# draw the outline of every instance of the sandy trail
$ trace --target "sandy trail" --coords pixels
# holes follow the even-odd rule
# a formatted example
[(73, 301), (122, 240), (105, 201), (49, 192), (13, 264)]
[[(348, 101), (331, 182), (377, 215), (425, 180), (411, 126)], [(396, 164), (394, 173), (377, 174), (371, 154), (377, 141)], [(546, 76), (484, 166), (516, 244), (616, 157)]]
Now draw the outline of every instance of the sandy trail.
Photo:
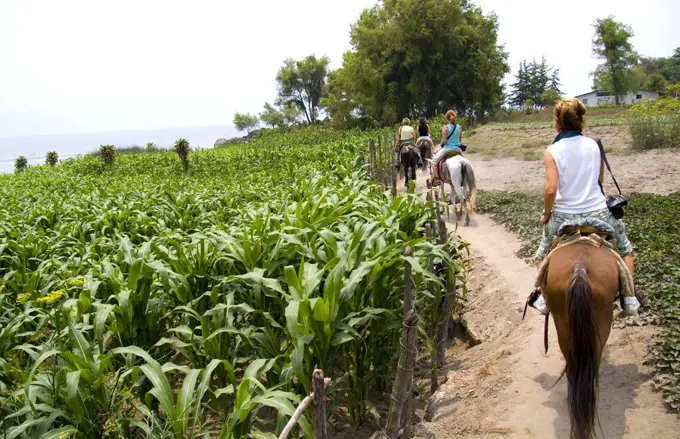
[[(653, 193), (665, 195), (680, 191), (680, 153), (669, 150), (655, 150), (650, 152), (631, 154), (610, 154), (608, 158), (614, 174), (623, 192), (629, 194), (634, 192), (645, 193)], [(500, 159), (496, 158), (490, 159), (474, 154), (466, 155), (474, 166), (477, 180), (480, 188), (489, 190), (494, 189), (510, 191), (534, 192), (543, 190), (545, 179), (544, 163), (540, 161), (528, 161), (511, 158)], [(616, 189), (607, 172), (605, 179), (605, 190), (609, 193), (615, 193)]]
[[(421, 437), (452, 438), (569, 438), (569, 421), (566, 400), (566, 377), (554, 386), (565, 364), (551, 318), (548, 355), (543, 352), (543, 317), (530, 308), (522, 322), (523, 305), (535, 279), (536, 269), (515, 257), (521, 243), (516, 236), (486, 216), (474, 215), (470, 227), (458, 227), (457, 233), (470, 244), (474, 260), (469, 282), (469, 294), (464, 316), (468, 327), (482, 343), (462, 353), (450, 354), (447, 360), (446, 381), (433, 396), (428, 409), (428, 420), (417, 429)], [(680, 423), (677, 416), (666, 411), (660, 393), (654, 391), (650, 376), (651, 370), (644, 362), (650, 341), (656, 330), (653, 326), (613, 329), (606, 347), (600, 372), (600, 387), (598, 410), (602, 431), (597, 430), (598, 436), (610, 439), (629, 438), (680, 438)], [(418, 192), (424, 188), (427, 173), (418, 171)], [(480, 171), (476, 179), (481, 187), (487, 187), (487, 180)], [(403, 181), (399, 181), (399, 189), (403, 191)], [(449, 231), (455, 226), (449, 223)]]

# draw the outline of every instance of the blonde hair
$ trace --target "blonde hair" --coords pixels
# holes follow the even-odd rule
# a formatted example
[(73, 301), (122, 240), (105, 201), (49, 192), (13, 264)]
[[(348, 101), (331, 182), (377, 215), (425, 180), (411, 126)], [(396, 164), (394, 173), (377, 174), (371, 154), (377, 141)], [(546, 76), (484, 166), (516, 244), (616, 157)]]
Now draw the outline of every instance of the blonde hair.
[(409, 118), (405, 117), (402, 121), (402, 125), (409, 125), (410, 123), (410, 122)]
[(446, 120), (450, 122), (449, 123), (455, 124), (456, 122), (456, 114), (454, 110), (452, 109), (451, 109), (446, 112)]
[(584, 116), (586, 113), (586, 107), (582, 102), (575, 98), (566, 98), (559, 100), (554, 109), (554, 118), (555, 126), (558, 132), (569, 131), (582, 131), (585, 124)]

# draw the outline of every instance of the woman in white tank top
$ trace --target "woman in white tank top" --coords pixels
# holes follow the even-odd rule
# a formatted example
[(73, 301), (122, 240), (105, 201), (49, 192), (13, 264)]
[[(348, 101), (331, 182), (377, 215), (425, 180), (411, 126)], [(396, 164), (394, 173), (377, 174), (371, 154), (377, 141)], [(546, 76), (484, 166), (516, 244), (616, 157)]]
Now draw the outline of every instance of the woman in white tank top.
[[(542, 264), (560, 227), (564, 222), (590, 218), (595, 218), (605, 222), (613, 227), (619, 252), (630, 271), (634, 275), (633, 247), (626, 235), (623, 222), (613, 217), (606, 204), (606, 198), (601, 188), (604, 174), (604, 165), (597, 142), (583, 135), (585, 107), (580, 101), (574, 98), (560, 100), (554, 109), (554, 119), (558, 134), (553, 142), (545, 151), (546, 181), (544, 200), (544, 210), (540, 221), (543, 228), (543, 237), (535, 256), (538, 269)], [(531, 305), (544, 315), (548, 310), (543, 296), (539, 295)], [(636, 300), (624, 302), (624, 309), (627, 314), (635, 314), (640, 305), (636, 298), (629, 298)]]

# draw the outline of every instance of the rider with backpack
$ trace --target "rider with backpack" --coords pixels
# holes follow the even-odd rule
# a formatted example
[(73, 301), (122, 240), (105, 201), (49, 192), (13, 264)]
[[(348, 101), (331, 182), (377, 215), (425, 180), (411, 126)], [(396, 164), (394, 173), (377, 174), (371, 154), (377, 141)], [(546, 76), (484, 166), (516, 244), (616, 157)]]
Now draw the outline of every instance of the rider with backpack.
[[(414, 128), (410, 124), (410, 120), (405, 117), (402, 121), (402, 125), (399, 129), (396, 142), (394, 147), (395, 161), (395, 167), (399, 168), (400, 164), (400, 158), (401, 152), (403, 147), (410, 144), (415, 145), (415, 132)], [(422, 159), (419, 150), (416, 150), (418, 157), (418, 166), (422, 166)]]

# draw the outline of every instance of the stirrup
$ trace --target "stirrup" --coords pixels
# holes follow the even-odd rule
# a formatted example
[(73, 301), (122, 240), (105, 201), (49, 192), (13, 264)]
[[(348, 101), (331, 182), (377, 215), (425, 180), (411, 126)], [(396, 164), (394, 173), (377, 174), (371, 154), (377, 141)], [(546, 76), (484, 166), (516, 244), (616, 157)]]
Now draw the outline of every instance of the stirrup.
[(536, 288), (531, 292), (527, 298), (522, 319), (525, 319), (526, 311), (529, 306), (538, 310), (541, 314), (546, 315), (549, 311), (547, 304), (544, 299), (540, 303), (539, 301), (539, 306), (536, 306), (536, 302), (542, 297), (540, 288)]

